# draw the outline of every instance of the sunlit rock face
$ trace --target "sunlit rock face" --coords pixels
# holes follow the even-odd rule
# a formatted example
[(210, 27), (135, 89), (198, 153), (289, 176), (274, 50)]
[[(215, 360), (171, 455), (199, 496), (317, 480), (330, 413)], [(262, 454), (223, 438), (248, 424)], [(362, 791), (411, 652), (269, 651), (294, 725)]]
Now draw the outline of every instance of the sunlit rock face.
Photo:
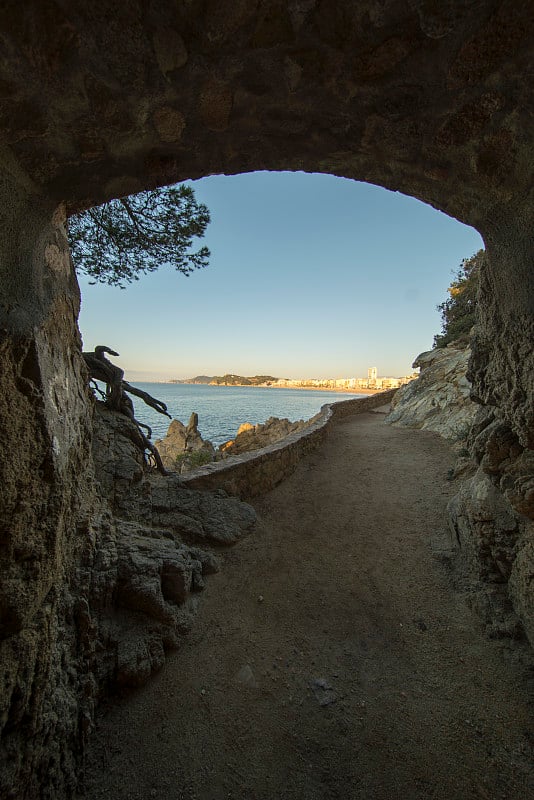
[(215, 448), (210, 441), (204, 440), (198, 428), (198, 414), (193, 412), (186, 426), (179, 419), (173, 419), (170, 424), (166, 435), (163, 439), (157, 440), (155, 444), (166, 469), (178, 472), (187, 472), (195, 467), (215, 460)]
[(464, 442), (478, 408), (470, 398), (471, 386), (466, 377), (467, 366), (470, 353), (469, 348), (450, 346), (443, 349), (437, 349), (420, 354), (413, 363), (413, 368), (420, 368), (420, 374), (418, 378), (400, 389), (393, 399), (391, 411), (385, 419), (387, 423), (420, 429), (432, 430), (454, 443)]
[(223, 457), (244, 453), (263, 448), (282, 440), (289, 435), (303, 430), (316, 420), (320, 415), (316, 415), (311, 419), (306, 421), (302, 420), (292, 422), (287, 419), (281, 419), (274, 417), (268, 418), (265, 423), (253, 425), (249, 423), (243, 423), (237, 431), (236, 438), (221, 445), (220, 450)]
[[(1, 795), (14, 798), (45, 798), (73, 794), (79, 760), (99, 685), (93, 659), (94, 625), (108, 598), (91, 588), (98, 560), (106, 550), (105, 500), (95, 491), (90, 446), (92, 424), (77, 329), (78, 293), (65, 242), (64, 212), (149, 187), (212, 173), (270, 169), (322, 171), (368, 181), (413, 195), (478, 228), (485, 238), (489, 263), (483, 280), (481, 312), (469, 374), (477, 401), (487, 405), (527, 454), (534, 443), (532, 240), (533, 95), (530, 75), (534, 20), (529, 3), (371, 0), (358, 3), (328, 0), (182, 3), (102, 2), (95, 4), (74, 0), (67, 4), (32, 0), (0, 9), (1, 80), (0, 85), (1, 167), (0, 395), (3, 453), (0, 481), (2, 495), (0, 607), (2, 624), (0, 649), (2, 754)], [(515, 603), (529, 610), (527, 569), (511, 581)], [(532, 507), (521, 500), (519, 512), (527, 519)], [(527, 565), (532, 546), (523, 546), (521, 558)]]

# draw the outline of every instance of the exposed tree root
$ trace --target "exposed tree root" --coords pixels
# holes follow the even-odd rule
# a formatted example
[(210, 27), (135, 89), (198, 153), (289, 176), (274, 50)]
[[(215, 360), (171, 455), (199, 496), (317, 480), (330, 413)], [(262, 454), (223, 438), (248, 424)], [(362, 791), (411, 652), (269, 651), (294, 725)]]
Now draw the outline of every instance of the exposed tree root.
[[(152, 432), (150, 427), (138, 421), (135, 416), (133, 403), (127, 392), (140, 398), (148, 405), (160, 413), (172, 419), (171, 415), (167, 412), (167, 406), (149, 394), (129, 384), (124, 378), (124, 371), (106, 358), (105, 354), (116, 356), (120, 354), (106, 346), (96, 346), (94, 352), (83, 352), (83, 356), (92, 380), (107, 384), (105, 394), (94, 384), (95, 389), (101, 395), (108, 406), (113, 410), (123, 414), (131, 419), (135, 425), (140, 438), (132, 441), (144, 452), (148, 450), (158, 472), (164, 475), (168, 475), (157, 449), (150, 440)], [(143, 433), (142, 427), (146, 430), (147, 434)]]

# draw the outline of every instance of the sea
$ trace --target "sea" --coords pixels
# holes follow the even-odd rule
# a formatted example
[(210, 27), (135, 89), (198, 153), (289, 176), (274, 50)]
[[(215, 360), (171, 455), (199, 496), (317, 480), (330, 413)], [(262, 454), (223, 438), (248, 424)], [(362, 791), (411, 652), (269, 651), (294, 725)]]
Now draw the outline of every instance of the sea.
[[(192, 412), (197, 412), (199, 419), (198, 428), (203, 438), (211, 441), (216, 446), (234, 438), (240, 425), (246, 422), (253, 424), (263, 423), (270, 417), (287, 418), (291, 421), (306, 420), (315, 415), (324, 404), (364, 395), (328, 391), (282, 388), (219, 386), (192, 384), (180, 384), (136, 382), (132, 383), (165, 403), (171, 416), (186, 424)], [(132, 396), (137, 420), (152, 427), (152, 441), (164, 437), (171, 421), (145, 404), (140, 398)]]

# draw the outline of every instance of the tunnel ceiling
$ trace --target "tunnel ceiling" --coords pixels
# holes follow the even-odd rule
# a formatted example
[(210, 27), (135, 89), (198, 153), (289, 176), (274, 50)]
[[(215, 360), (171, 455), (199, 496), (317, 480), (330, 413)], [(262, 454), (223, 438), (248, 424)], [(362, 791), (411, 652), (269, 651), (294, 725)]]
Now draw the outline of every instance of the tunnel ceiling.
[(534, 85), (532, 64), (534, 20), (530, 3), (475, 0), (401, 0), (258, 2), (251, 0), (208, 0), (204, 2), (44, 1), (2, 4), (0, 105), (4, 168), (23, 171), (36, 190), (75, 209), (156, 185), (220, 172), (233, 173), (261, 169), (322, 171), (377, 183), (418, 197), (484, 230), (484, 220), (525, 201), (531, 191)]

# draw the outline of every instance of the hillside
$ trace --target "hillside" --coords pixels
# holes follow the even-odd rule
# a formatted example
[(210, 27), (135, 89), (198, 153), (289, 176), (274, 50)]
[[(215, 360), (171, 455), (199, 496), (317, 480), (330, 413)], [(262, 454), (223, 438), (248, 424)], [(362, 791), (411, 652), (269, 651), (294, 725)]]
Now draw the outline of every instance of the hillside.
[(243, 376), (235, 374), (226, 374), (222, 376), (207, 376), (203, 375), (184, 380), (174, 380), (170, 383), (197, 384), (225, 385), (236, 386), (257, 386), (276, 382), (279, 378), (267, 375)]

